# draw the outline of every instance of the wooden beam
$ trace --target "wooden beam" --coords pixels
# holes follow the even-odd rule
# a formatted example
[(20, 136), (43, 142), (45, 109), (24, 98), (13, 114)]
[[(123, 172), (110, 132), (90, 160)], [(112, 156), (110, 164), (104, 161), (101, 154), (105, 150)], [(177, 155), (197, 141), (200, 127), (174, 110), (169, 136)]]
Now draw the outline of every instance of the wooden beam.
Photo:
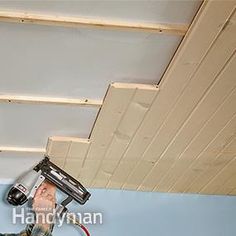
[(45, 104), (58, 105), (83, 106), (87, 106), (98, 107), (102, 106), (102, 100), (84, 99), (77, 99), (65, 98), (45, 97), (26, 96), (10, 95), (0, 95), (0, 103), (9, 103), (28, 104)]
[(58, 26), (69, 27), (88, 27), (105, 29), (112, 30), (119, 30), (138, 31), (152, 33), (156, 33), (178, 35), (185, 35), (188, 29), (188, 25), (172, 24), (147, 23), (127, 22), (111, 20), (104, 20), (92, 18), (88, 18), (72, 17), (64, 16), (46, 15), (29, 13), (15, 12), (4, 11), (0, 11), (0, 21), (6, 22), (19, 23), (26, 23), (42, 25)]
[(7, 146), (0, 146), (0, 153), (3, 152), (13, 152), (28, 153), (35, 153), (44, 154), (46, 151), (46, 149), (42, 148), (25, 147)]

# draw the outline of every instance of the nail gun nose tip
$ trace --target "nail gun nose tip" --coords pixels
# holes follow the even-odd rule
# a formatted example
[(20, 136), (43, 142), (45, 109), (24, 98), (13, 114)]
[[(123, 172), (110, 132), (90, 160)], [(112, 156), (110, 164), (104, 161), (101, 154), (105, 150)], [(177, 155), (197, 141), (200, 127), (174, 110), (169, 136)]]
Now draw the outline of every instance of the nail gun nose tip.
[(14, 198), (10, 195), (10, 196), (7, 197), (8, 204), (9, 203), (12, 205), (17, 206), (18, 205)]
[(16, 188), (13, 187), (9, 192), (7, 198), (7, 200), (10, 204), (15, 206), (22, 205), (28, 200), (25, 194), (20, 191)]

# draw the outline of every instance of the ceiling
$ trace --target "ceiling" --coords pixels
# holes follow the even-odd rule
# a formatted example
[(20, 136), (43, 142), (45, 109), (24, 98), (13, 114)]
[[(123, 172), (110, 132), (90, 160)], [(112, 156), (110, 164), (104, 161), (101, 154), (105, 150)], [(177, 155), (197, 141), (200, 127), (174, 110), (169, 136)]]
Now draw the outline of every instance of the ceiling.
[[(235, 52), (235, 1), (222, 2), (218, 1), (205, 2), (188, 31), (186, 36), (178, 48), (184, 34), (180, 29), (188, 28), (200, 5), (200, 1), (129, 1), (63, 2), (51, 1), (47, 2), (19, 1), (1, 2), (0, 16), (1, 48), (0, 110), (1, 179), (13, 178), (39, 160), (45, 151), (48, 137), (50, 137), (46, 151), (54, 161), (90, 187), (118, 188), (147, 191), (235, 194), (236, 190), (235, 175), (235, 135), (236, 131), (235, 114)], [(74, 20), (83, 17), (91, 21), (102, 20), (103, 24), (80, 25)], [(57, 17), (53, 22), (49, 16)]]
[[(13, 159), (20, 164), (24, 159), (30, 163), (32, 159), (38, 161), (45, 149), (48, 137), (57, 135), (88, 138), (90, 134), (100, 106), (80, 106), (79, 100), (88, 100), (101, 105), (110, 82), (127, 82), (155, 84), (159, 81), (181, 40), (183, 36), (174, 34), (161, 34), (144, 30), (138, 30), (134, 31), (125, 29), (86, 27), (64, 27), (60, 25), (28, 24), (22, 24), (10, 22), (1, 17), (5, 14), (12, 14), (16, 19), (19, 14), (35, 15), (46, 17), (72, 17), (89, 19), (93, 21), (103, 20), (107, 22), (125, 22), (124, 24), (146, 25), (158, 23), (188, 26), (199, 6), (199, 1), (112, 1), (0, 1), (0, 34), (1, 53), (0, 102), (0, 134), (1, 159), (3, 168), (8, 165), (8, 160)], [(63, 102), (67, 99), (74, 99), (75, 103), (70, 101), (68, 106), (51, 104), (52, 98)], [(1, 171), (1, 178), (12, 178), (20, 173), (21, 169), (12, 173)], [(16, 103), (7, 101), (12, 101), (20, 96), (20, 102)], [(34, 102), (26, 104), (24, 99), (28, 100), (32, 98)], [(46, 99), (46, 103), (39, 103), (40, 99)], [(28, 158), (33, 152), (36, 157)], [(18, 21), (22, 23), (26, 19)]]
[[(135, 31), (125, 29), (121, 30), (91, 27), (64, 27), (60, 25), (26, 24), (12, 23), (3, 19), (4, 13), (12, 14), (15, 18), (21, 13), (29, 15), (34, 14), (41, 16), (69, 17), (83, 17), (94, 20), (104, 20), (108, 22), (127, 22), (132, 24), (167, 23), (173, 25), (183, 25), (187, 27), (190, 23), (200, 4), (200, 1), (159, 1), (155, 2), (145, 1), (40, 1), (0, 1), (0, 26), (1, 64), (0, 95), (9, 96), (16, 96), (83, 99), (94, 99), (102, 102), (109, 84), (113, 82), (129, 82), (154, 84), (158, 83), (180, 42), (183, 35), (154, 33), (140, 29)], [(90, 133), (98, 111), (99, 107), (80, 108), (73, 106), (54, 106), (46, 104), (38, 106), (34, 104), (21, 105), (15, 104), (1, 104), (0, 109), (1, 118), (0, 129), (0, 146), (5, 147), (13, 146), (41, 148), (45, 148), (49, 136), (56, 135), (76, 136), (87, 138)]]

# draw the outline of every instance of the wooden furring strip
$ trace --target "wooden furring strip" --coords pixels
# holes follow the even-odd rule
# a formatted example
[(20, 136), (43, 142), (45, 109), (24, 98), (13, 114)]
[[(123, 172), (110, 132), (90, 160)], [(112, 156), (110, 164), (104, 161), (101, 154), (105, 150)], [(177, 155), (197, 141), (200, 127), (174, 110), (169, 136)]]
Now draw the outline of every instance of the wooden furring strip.
[(8, 95), (0, 95), (0, 103), (9, 103), (28, 104), (46, 104), (57, 105), (82, 106), (101, 107), (102, 105), (102, 100), (84, 99), (61, 98), (49, 97), (42, 97), (28, 96)]
[(76, 17), (60, 16), (51, 15), (47, 15), (28, 13), (16, 12), (0, 11), (0, 21), (6, 22), (19, 23), (26, 23), (42, 25), (58, 26), (67, 27), (88, 27), (105, 29), (112, 30), (121, 30), (136, 31), (152, 33), (156, 33), (176, 35), (185, 35), (188, 29), (188, 25), (172, 24), (147, 23), (126, 22), (110, 20), (93, 19)]
[(7, 146), (0, 146), (0, 153), (3, 152), (12, 152), (27, 153), (35, 153), (44, 154), (46, 151), (46, 149), (42, 148), (27, 147), (23, 147)]

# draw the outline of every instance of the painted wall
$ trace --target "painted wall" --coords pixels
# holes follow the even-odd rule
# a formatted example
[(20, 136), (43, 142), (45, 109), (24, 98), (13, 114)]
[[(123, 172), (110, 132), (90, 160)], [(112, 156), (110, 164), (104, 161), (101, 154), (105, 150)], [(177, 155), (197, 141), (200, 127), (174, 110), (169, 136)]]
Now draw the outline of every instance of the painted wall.
[[(91, 200), (83, 208), (73, 203), (69, 208), (75, 210), (77, 209), (86, 212), (103, 212), (103, 225), (89, 226), (92, 236), (107, 236), (150, 235), (175, 236), (236, 236), (236, 197), (216, 196), (187, 195), (154, 193), (146, 193), (126, 191), (106, 190), (91, 190), (92, 194)], [(0, 226), (0, 232), (19, 232), (23, 227), (22, 225), (12, 225), (11, 220), (11, 207), (2, 200), (0, 203)], [(58, 236), (67, 234), (72, 235), (79, 235), (79, 231), (71, 226), (66, 225), (61, 228), (55, 228), (54, 235)], [(3, 197), (10, 186), (7, 185), (0, 185), (0, 193)], [(58, 198), (63, 197), (59, 193)]]

